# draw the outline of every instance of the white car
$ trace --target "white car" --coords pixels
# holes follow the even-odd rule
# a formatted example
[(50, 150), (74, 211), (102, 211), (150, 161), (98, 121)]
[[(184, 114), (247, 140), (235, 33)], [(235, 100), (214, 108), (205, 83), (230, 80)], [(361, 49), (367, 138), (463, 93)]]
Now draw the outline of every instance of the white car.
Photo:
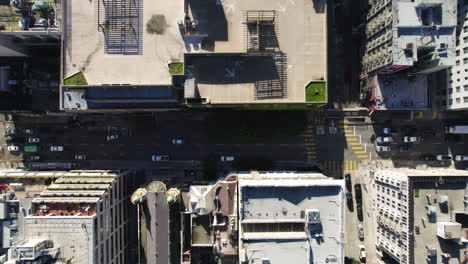
[(18, 151), (19, 149), (19, 147), (14, 145), (11, 145), (7, 147), (7, 150), (10, 151)]
[(391, 148), (388, 146), (384, 146), (376, 145), (376, 151), (379, 152), (387, 152), (391, 151)]
[(76, 154), (75, 156), (75, 160), (86, 160), (86, 155), (83, 154), (79, 155), (81, 154)]
[(180, 138), (174, 138), (173, 140), (172, 138), (172, 143), (177, 145), (178, 144), (184, 144), (184, 139)]
[(23, 132), (27, 134), (33, 134), (33, 130), (31, 129), (24, 129)]
[(226, 162), (230, 162), (235, 160), (235, 157), (233, 156), (221, 156), (220, 159), (221, 161)]
[(170, 160), (169, 156), (167, 155), (152, 155), (152, 161), (166, 161)]
[(119, 137), (119, 135), (117, 134), (111, 134), (113, 135), (108, 135), (107, 138), (108, 141), (115, 140), (113, 139), (118, 139)]
[(56, 152), (60, 152), (64, 150), (63, 146), (51, 146), (50, 149), (50, 151)]
[(381, 143), (389, 143), (394, 142), (393, 138), (391, 137), (377, 137), (376, 140), (376, 142)]
[(468, 155), (455, 155), (455, 160), (458, 161), (468, 161)]
[(386, 134), (390, 134), (395, 133), (394, 129), (390, 128), (386, 127), (388, 128), (383, 128), (383, 133)]
[(359, 245), (359, 257), (361, 261), (365, 261), (366, 257), (366, 250), (364, 245)]
[(442, 154), (444, 155), (437, 155), (436, 158), (437, 160), (442, 161), (447, 161), (452, 160), (452, 156), (447, 154)]
[(15, 129), (14, 129), (8, 128), (10, 129), (6, 129), (5, 132), (6, 135), (12, 135), (16, 133)]
[(31, 143), (39, 143), (40, 141), (40, 139), (38, 138), (28, 138), (28, 142)]
[(420, 137), (412, 136), (404, 136), (404, 142), (411, 142), (416, 143), (421, 141), (421, 138)]

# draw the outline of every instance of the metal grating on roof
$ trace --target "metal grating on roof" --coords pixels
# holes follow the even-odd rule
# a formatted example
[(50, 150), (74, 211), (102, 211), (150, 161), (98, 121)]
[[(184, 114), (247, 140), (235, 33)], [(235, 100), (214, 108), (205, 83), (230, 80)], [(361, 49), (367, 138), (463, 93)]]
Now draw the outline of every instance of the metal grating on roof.
[(32, 200), (33, 203), (94, 203), (98, 202), (100, 198), (94, 197), (37, 197)]
[(110, 185), (108, 184), (50, 184), (47, 189), (52, 190), (54, 189), (59, 190), (106, 190), (108, 189)]
[(105, 194), (105, 190), (45, 190), (40, 194), (42, 198), (43, 197), (53, 197), (64, 196), (79, 197), (83, 197), (87, 196), (92, 197), (100, 197)]

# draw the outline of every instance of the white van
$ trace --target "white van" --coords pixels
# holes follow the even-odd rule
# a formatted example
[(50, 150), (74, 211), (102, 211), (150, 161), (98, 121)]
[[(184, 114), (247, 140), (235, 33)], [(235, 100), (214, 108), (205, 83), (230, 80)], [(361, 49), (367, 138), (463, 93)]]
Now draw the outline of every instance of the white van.
[(455, 155), (455, 160), (458, 161), (468, 161), (468, 155)]

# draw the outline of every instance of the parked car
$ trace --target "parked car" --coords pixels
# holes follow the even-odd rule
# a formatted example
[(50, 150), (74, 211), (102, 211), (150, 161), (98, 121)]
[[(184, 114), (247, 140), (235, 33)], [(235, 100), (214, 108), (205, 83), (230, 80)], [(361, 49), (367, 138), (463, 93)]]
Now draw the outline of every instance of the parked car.
[(117, 134), (110, 134), (112, 135), (108, 135), (107, 138), (108, 141), (114, 140), (119, 138), (119, 135)]
[(366, 250), (364, 245), (359, 245), (359, 257), (361, 262), (365, 262), (366, 258)]
[(180, 144), (184, 144), (184, 139), (179, 137), (175, 138), (173, 138), (172, 141), (172, 143), (177, 145)]
[(62, 146), (51, 146), (50, 149), (50, 151), (56, 152), (60, 152), (64, 150), (64, 147)]
[(346, 173), (345, 176), (345, 180), (346, 188), (348, 192), (352, 192), (352, 184), (351, 175), (348, 173)]
[(452, 156), (447, 154), (440, 154), (442, 155), (437, 155), (436, 158), (437, 160), (442, 161), (448, 161), (452, 160)]
[(404, 142), (409, 143), (417, 143), (421, 141), (421, 137), (413, 136), (404, 136), (403, 138)]
[(383, 133), (386, 134), (391, 134), (396, 133), (395, 129), (388, 127), (384, 128), (383, 129)]
[(38, 155), (31, 155), (29, 159), (29, 160), (34, 161), (40, 160), (40, 156)]
[(384, 146), (376, 145), (376, 151), (379, 152), (387, 152), (391, 151), (391, 148), (388, 146)]
[(436, 134), (435, 130), (427, 128), (425, 129), (423, 129), (422, 132), (422, 136), (425, 137), (432, 137), (436, 136)]
[(422, 160), (427, 161), (431, 161), (436, 160), (436, 156), (432, 154), (423, 154), (421, 157)]
[(455, 155), (455, 160), (458, 161), (468, 161), (468, 155)]
[(28, 138), (28, 142), (31, 143), (39, 143), (40, 141), (40, 139), (38, 138)]
[(379, 136), (381, 137), (377, 137), (376, 140), (377, 143), (390, 143), (394, 142), (394, 141), (392, 137), (385, 137)]
[(33, 134), (33, 129), (23, 129), (23, 132), (26, 134)]
[(234, 161), (235, 159), (235, 157), (233, 156), (221, 156), (220, 159), (221, 161), (226, 162)]
[(82, 154), (76, 154), (75, 156), (75, 160), (86, 160), (87, 156), (86, 158), (86, 155)]
[(167, 155), (152, 155), (152, 161), (169, 161), (170, 159), (171, 158)]
[(6, 136), (7, 135), (12, 135), (16, 134), (16, 130), (11, 128), (7, 129), (5, 131)]
[(359, 240), (363, 241), (364, 239), (364, 232), (362, 224), (359, 224), (358, 227), (358, 234)]
[(354, 185), (355, 191), (355, 198), (357, 203), (360, 204), (362, 203), (362, 191), (361, 184), (356, 184)]
[(7, 150), (11, 152), (16, 151), (20, 150), (19, 149), (19, 147), (15, 145), (11, 145), (7, 147)]
[(362, 204), (357, 203), (356, 208), (358, 220), (362, 222), (363, 221), (363, 217)]

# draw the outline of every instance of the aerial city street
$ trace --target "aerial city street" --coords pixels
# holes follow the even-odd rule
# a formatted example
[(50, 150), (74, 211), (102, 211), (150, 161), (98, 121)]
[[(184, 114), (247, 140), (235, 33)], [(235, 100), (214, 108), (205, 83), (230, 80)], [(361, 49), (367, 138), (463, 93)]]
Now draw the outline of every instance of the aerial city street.
[(359, 264), (468, 264), (468, 1), (460, 0), (164, 0), (0, 0), (0, 264)]

